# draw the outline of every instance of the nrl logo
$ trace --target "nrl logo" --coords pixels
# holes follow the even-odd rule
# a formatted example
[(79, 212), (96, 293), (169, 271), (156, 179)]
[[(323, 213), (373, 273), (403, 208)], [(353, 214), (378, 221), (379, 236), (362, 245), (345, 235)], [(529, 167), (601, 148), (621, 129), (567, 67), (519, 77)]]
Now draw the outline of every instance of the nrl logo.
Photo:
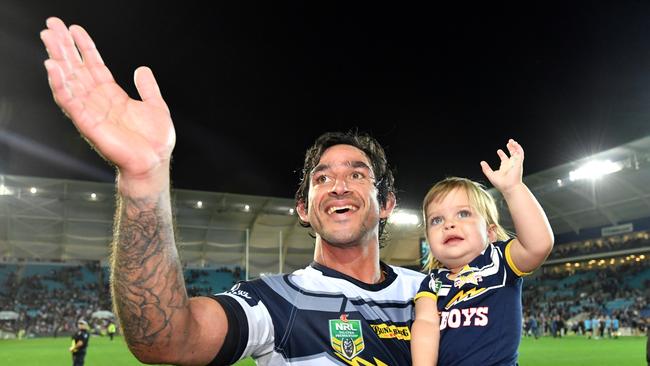
[(437, 278), (432, 278), (429, 283), (429, 286), (433, 293), (438, 294), (439, 291), (442, 285), (442, 281)]
[(339, 319), (333, 319), (329, 320), (329, 328), (331, 345), (334, 350), (349, 360), (351, 360), (356, 356), (363, 351), (365, 347), (363, 337), (361, 326), (361, 322), (358, 320), (351, 320), (347, 319), (347, 314), (342, 314)]

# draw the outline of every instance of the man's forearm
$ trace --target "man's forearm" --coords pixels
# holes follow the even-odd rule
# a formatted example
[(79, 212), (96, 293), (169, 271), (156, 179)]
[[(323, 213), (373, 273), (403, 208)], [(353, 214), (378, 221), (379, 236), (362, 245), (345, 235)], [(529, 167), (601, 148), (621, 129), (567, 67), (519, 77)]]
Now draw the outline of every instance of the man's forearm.
[(174, 331), (172, 321), (187, 309), (188, 299), (183, 280), (182, 270), (175, 245), (169, 189), (167, 188), (155, 195), (134, 197), (129, 196), (121, 190), (116, 215), (112, 262), (112, 293), (115, 309), (123, 327), (125, 339), (133, 353), (143, 361), (172, 347), (171, 338)]

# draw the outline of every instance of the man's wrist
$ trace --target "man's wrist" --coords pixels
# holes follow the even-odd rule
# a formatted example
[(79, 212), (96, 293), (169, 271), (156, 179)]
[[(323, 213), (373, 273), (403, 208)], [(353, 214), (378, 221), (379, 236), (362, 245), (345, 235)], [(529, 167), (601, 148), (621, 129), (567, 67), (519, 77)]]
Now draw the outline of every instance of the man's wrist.
[(152, 194), (156, 195), (160, 192), (169, 190), (170, 182), (170, 168), (169, 161), (153, 169), (145, 174), (134, 175), (118, 170), (117, 179), (117, 188), (119, 194), (135, 198), (152, 196)]

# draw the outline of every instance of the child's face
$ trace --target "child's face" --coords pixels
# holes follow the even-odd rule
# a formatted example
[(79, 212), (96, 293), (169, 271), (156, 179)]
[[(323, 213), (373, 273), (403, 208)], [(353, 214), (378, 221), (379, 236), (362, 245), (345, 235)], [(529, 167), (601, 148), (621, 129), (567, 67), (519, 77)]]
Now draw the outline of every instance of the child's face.
[(470, 204), (468, 196), (465, 190), (460, 187), (450, 192), (441, 200), (431, 202), (426, 209), (426, 215), (427, 219), (426, 228), (427, 237), (433, 256), (454, 273), (461, 269), (464, 265), (468, 264), (484, 250), (490, 242), (496, 240), (496, 234), (492, 227), (488, 227), (486, 222), (482, 215), (475, 210)]

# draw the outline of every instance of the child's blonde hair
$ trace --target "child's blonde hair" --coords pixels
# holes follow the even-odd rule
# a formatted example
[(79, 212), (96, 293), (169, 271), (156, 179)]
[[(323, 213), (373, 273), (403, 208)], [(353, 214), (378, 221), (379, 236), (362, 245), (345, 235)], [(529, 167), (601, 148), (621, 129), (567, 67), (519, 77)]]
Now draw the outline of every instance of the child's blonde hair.
[[(498, 209), (493, 198), (482, 184), (465, 178), (457, 177), (448, 177), (432, 186), (424, 198), (422, 207), (425, 227), (425, 236), (426, 236), (428, 224), (427, 209), (428, 205), (433, 202), (438, 202), (442, 200), (451, 192), (456, 189), (463, 189), (467, 194), (471, 207), (485, 219), (488, 227), (494, 224), (494, 229), (498, 240), (503, 241), (508, 239), (510, 235), (499, 223)], [(430, 250), (424, 266), (429, 272), (433, 269), (442, 267), (441, 263), (434, 257)], [(428, 236), (426, 241), (429, 242)]]

